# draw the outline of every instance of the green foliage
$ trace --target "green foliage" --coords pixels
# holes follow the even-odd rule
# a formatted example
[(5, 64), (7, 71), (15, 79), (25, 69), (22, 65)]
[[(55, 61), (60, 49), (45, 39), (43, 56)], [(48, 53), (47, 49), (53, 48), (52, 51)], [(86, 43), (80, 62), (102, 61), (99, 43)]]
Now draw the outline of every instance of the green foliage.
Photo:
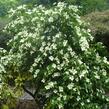
[(8, 109), (10, 108), (6, 105), (3, 105), (1, 109)]
[(18, 89), (23, 87), (25, 90), (25, 82), (29, 81), (29, 83), (34, 85), (35, 90), (34, 94), (30, 93), (34, 98), (40, 107), (40, 96), (42, 99), (46, 98), (43, 107), (49, 109), (88, 109), (86, 108), (93, 109), (101, 109), (103, 104), (107, 104), (109, 100), (106, 94), (107, 85), (109, 82), (109, 78), (107, 73), (109, 69), (109, 63), (103, 53), (105, 50), (101, 43), (95, 43), (90, 33), (89, 29), (86, 28), (86, 24), (83, 22), (78, 14), (78, 7), (71, 5), (64, 4), (66, 3), (59, 2), (58, 4), (48, 9), (40, 5), (30, 9), (25, 5), (19, 7), (15, 10), (11, 10), (10, 15), (13, 19), (4, 29), (5, 32), (13, 35), (14, 37), (8, 42), (8, 46), (10, 46), (10, 50), (8, 51), (1, 49), (0, 54), (0, 75), (2, 83), (0, 89), (4, 91), (3, 84), (6, 84), (6, 86), (9, 86), (9, 81), (13, 80), (14, 85), (14, 89)]
[(82, 6), (82, 9), (81, 10), (83, 14), (85, 14), (96, 11), (101, 11), (107, 9), (108, 9), (108, 4), (106, 0), (80, 0), (79, 3), (80, 6)]
[(9, 40), (10, 38), (11, 40), (11, 35), (9, 35), (9, 34), (2, 31), (2, 30), (9, 21), (10, 21), (8, 17), (4, 17), (0, 18), (0, 47), (5, 48), (3, 49), (8, 49), (6, 44)]
[(10, 8), (12, 8), (16, 6), (17, 4), (17, 0), (0, 0), (0, 16), (2, 16), (6, 15)]
[(101, 11), (107, 9), (108, 9), (109, 2), (108, 4), (107, 0), (31, 0), (33, 1), (29, 0), (25, 0), (23, 1), (28, 1), (30, 3), (34, 3), (35, 5), (35, 3), (39, 4), (50, 5), (54, 3), (63, 2), (67, 2), (65, 3), (76, 5), (81, 7), (81, 12), (83, 15), (94, 11)]
[(9, 21), (10, 20), (6, 17), (0, 17), (0, 32), (4, 27)]
[(67, 2), (65, 3), (76, 5), (81, 7), (81, 11), (83, 15), (89, 13), (93, 11), (101, 11), (109, 8), (108, 7), (109, 2), (108, 4), (107, 0), (0, 0), (0, 16), (2, 16), (6, 15), (9, 9), (14, 8), (19, 5), (26, 4), (33, 4), (31, 5), (39, 4), (48, 5), (46, 6), (51, 5), (53, 5), (53, 3), (63, 2)]
[(94, 36), (95, 36), (96, 41), (102, 42), (107, 46), (108, 52), (109, 50), (109, 10), (102, 12), (94, 12), (83, 17), (84, 20), (86, 20), (86, 22), (90, 22), (89, 28), (90, 28), (93, 35)]
[(13, 37), (11, 36), (10, 35), (5, 33), (1, 31), (0, 32), (0, 47), (5, 48), (3, 49), (8, 49), (7, 42)]

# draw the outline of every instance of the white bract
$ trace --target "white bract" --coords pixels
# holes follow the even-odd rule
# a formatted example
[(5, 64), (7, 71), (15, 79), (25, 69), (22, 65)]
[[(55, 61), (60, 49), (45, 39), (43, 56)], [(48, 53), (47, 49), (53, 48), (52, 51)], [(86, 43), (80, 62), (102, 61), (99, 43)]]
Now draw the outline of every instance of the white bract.
[(82, 52), (83, 51), (87, 51), (87, 50), (89, 47), (88, 41), (87, 41), (86, 37), (81, 37), (79, 42), (81, 47)]

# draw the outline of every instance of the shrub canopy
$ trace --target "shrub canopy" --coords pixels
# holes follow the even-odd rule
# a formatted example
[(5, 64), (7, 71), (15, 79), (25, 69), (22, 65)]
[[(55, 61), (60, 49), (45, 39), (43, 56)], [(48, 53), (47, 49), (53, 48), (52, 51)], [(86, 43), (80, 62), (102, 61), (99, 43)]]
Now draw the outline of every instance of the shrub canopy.
[[(109, 99), (106, 95), (106, 91), (109, 80), (107, 72), (108, 70), (109, 64), (103, 54), (101, 53), (105, 51), (101, 43), (95, 43), (90, 33), (89, 29), (86, 28), (86, 24), (83, 22), (78, 14), (78, 10), (76, 6), (70, 5), (63, 3), (59, 2), (56, 6), (56, 4), (51, 8), (48, 9), (40, 5), (30, 9), (25, 5), (19, 7), (15, 10), (11, 10), (10, 16), (14, 19), (5, 27), (4, 31), (15, 36), (7, 43), (10, 48), (9, 52), (1, 48), (0, 55), (1, 55), (0, 60), (0, 72), (2, 84), (1, 85), (1, 93), (5, 90), (8, 85), (9, 87), (9, 81), (14, 84), (14, 90), (12, 90), (13, 88), (10, 88), (8, 96), (13, 94), (10, 90), (15, 92), (19, 87), (26, 89), (25, 82), (29, 81), (32, 88), (32, 83), (35, 90), (34, 94), (30, 93), (34, 98), (39, 105), (40, 109), (40, 102), (41, 104), (40, 97), (45, 98), (43, 102), (44, 103), (43, 107), (50, 109), (57, 109), (55, 108), (63, 109), (67, 109), (65, 108), (72, 109), (101, 109), (102, 105), (107, 103)], [(3, 97), (2, 93), (0, 97)]]

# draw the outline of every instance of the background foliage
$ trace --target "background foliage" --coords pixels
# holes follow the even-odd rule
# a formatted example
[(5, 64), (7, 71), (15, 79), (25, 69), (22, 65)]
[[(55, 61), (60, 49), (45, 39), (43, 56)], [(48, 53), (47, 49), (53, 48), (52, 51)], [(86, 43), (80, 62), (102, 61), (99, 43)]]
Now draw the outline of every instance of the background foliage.
[(0, 0), (0, 16), (3, 16), (7, 14), (7, 10), (8, 12), (10, 8), (15, 8), (13, 7), (17, 6), (17, 0)]
[(9, 1), (5, 0), (0, 0), (0, 16), (2, 16), (6, 15), (8, 11), (10, 8), (14, 8), (19, 5), (26, 4), (34, 4), (32, 5), (36, 4), (51, 5), (56, 2), (58, 3), (59, 2), (65, 2), (69, 4), (78, 5), (76, 6), (81, 6), (81, 11), (83, 15), (89, 13), (93, 11), (101, 11), (109, 8), (108, 4), (109, 6), (109, 4), (107, 0), (98, 0), (100, 1), (96, 0), (7, 0)]
[(85, 22), (90, 22), (89, 29), (90, 27), (93, 36), (95, 37), (96, 41), (99, 41), (100, 43), (100, 41), (104, 43), (104, 46), (105, 44), (109, 52), (109, 10), (101, 12), (94, 12), (87, 15), (82, 18), (85, 20), (87, 21)]

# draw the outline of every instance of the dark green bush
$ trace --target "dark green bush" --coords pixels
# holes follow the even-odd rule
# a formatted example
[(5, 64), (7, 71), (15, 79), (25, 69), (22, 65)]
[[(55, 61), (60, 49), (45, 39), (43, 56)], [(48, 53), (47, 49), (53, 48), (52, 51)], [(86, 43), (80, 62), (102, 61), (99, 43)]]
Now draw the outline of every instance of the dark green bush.
[(11, 37), (9, 34), (5, 33), (4, 34), (1, 30), (0, 32), (0, 46), (1, 48), (8, 49), (7, 44), (6, 44), (9, 40)]
[(79, 4), (82, 8), (81, 10), (83, 15), (84, 14), (85, 14), (96, 11), (102, 11), (106, 9), (108, 9), (108, 4), (106, 0), (75, 0), (78, 1), (78, 6)]
[(5, 32), (2, 32), (2, 30), (7, 23), (9, 22), (9, 18), (8, 18), (2, 17), (4, 18), (0, 18), (0, 47), (5, 48), (3, 49), (7, 49), (7, 44), (6, 46), (7, 41), (11, 38), (11, 36)]

